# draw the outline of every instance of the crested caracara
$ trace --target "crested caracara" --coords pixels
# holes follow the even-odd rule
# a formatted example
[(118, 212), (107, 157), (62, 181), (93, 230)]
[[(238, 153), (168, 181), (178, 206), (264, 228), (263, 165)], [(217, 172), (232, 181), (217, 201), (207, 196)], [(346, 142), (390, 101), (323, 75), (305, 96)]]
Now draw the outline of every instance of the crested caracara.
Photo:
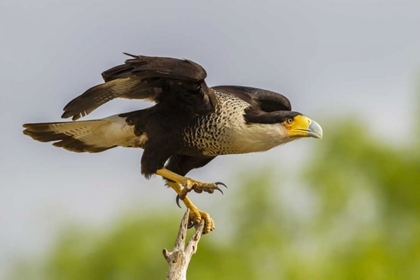
[[(93, 87), (74, 99), (64, 107), (63, 118), (72, 117), (72, 122), (32, 123), (24, 124), (24, 134), (42, 142), (53, 142), (54, 146), (61, 147), (70, 151), (95, 153), (119, 146), (144, 149), (141, 161), (141, 173), (148, 178), (154, 174), (162, 176), (177, 193), (177, 203), (180, 198), (190, 210), (190, 220), (192, 224), (205, 220), (205, 233), (214, 229), (214, 223), (208, 213), (199, 210), (186, 195), (191, 190), (211, 193), (224, 183), (206, 183), (184, 177), (191, 169), (203, 167), (218, 155), (250, 153), (266, 151), (281, 144), (305, 137), (322, 138), (322, 130), (319, 124), (300, 113), (291, 110), (291, 104), (286, 97), (278, 93), (261, 89), (239, 86), (224, 86), (208, 87), (205, 82), (206, 72), (200, 65), (191, 61), (171, 58), (139, 56), (127, 54), (131, 57), (123, 64), (103, 72), (102, 76), (105, 82)], [(115, 98), (146, 99), (157, 103), (146, 109), (120, 114), (97, 120), (75, 121)]]

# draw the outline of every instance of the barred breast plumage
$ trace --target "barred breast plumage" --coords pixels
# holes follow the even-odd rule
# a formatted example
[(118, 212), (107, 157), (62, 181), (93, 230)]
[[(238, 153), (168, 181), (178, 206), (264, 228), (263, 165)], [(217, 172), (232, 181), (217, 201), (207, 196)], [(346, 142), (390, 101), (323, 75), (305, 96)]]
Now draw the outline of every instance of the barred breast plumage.
[(202, 151), (203, 155), (210, 156), (215, 156), (223, 154), (235, 154), (239, 152), (234, 146), (235, 136), (242, 130), (245, 123), (244, 117), (243, 117), (245, 109), (249, 107), (250, 104), (237, 97), (220, 92), (214, 91), (217, 101), (215, 109), (213, 113), (200, 117), (195, 125), (185, 128), (183, 134), (185, 143), (190, 147)]

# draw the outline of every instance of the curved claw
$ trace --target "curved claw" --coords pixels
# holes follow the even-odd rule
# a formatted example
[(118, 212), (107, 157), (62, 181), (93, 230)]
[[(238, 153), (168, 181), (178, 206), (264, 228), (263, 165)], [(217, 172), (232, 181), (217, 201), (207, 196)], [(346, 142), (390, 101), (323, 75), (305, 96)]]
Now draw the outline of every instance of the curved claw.
[[(226, 189), (227, 187), (224, 183), (220, 182), (216, 182), (214, 183), (215, 187), (213, 189), (205, 190), (204, 191), (208, 192), (209, 193), (213, 193), (214, 190), (217, 190), (223, 194), (224, 194), (222, 190), (218, 187), (220, 186), (224, 186)], [(183, 198), (181, 199), (180, 195), (178, 194), (176, 197), (176, 203), (180, 209), (181, 207), (179, 201), (182, 200), (183, 200)], [(186, 193), (190, 191), (191, 191), (191, 189), (186, 192), (185, 191), (187, 189), (183, 189), (182, 193), (181, 191), (183, 197), (185, 197)], [(200, 193), (203, 191), (203, 190), (204, 189), (194, 189), (195, 192)], [(185, 192), (185, 194), (183, 193)]]
[(228, 188), (224, 183), (220, 182), (215, 182), (215, 185), (219, 186), (220, 185), (225, 186), (223, 187)]
[(218, 187), (216, 187), (215, 190), (217, 190), (223, 194), (224, 194), (222, 190)]
[(181, 208), (182, 208), (180, 205), (179, 201), (180, 199), (179, 195), (177, 195), (176, 198), (176, 203), (180, 209)]
[(188, 223), (187, 228), (190, 229), (196, 225), (197, 223), (194, 221), (189, 220)]

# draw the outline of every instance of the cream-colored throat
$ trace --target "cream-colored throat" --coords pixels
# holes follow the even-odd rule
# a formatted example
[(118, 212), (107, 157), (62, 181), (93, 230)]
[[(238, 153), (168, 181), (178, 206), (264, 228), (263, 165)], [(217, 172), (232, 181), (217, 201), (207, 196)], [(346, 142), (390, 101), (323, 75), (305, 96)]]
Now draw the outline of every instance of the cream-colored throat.
[(239, 136), (235, 137), (234, 145), (238, 153), (245, 153), (266, 151), (284, 143), (290, 142), (294, 139), (289, 137), (286, 128), (280, 124), (244, 124), (242, 128), (238, 132)]

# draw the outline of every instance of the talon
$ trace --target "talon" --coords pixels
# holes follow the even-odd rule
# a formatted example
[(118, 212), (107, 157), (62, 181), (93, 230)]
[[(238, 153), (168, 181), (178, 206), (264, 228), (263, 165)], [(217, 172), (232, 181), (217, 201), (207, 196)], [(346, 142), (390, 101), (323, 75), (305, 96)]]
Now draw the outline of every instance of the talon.
[[(180, 183), (168, 181), (168, 185), (175, 190), (177, 194), (176, 201), (177, 204), (180, 208), (179, 200), (181, 199), (185, 205), (189, 210), (188, 228), (194, 227), (202, 221), (204, 221), (205, 225), (203, 229), (203, 234), (209, 233), (215, 229), (215, 224), (213, 220), (208, 213), (200, 210), (196, 207), (186, 195), (188, 191), (187, 192), (187, 188), (182, 188)], [(211, 184), (206, 184), (209, 185), (215, 185), (215, 183)]]
[(194, 227), (197, 223), (194, 221), (189, 220), (188, 223), (187, 228), (190, 229)]
[(223, 194), (224, 194), (222, 190), (221, 191), (220, 186), (227, 188), (227, 187), (224, 183), (220, 182), (210, 183), (204, 183), (190, 180), (187, 184), (184, 185), (184, 187), (180, 193), (179, 192), (180, 199), (184, 199), (188, 192), (194, 190), (194, 192), (199, 193), (206, 192), (211, 194), (214, 193), (214, 190), (217, 190)]
[(215, 229), (215, 225), (213, 220), (207, 212), (205, 212), (201, 211), (196, 208), (190, 208), (190, 212), (188, 228), (194, 227), (198, 224), (203, 220), (205, 221), (205, 226), (203, 230), (203, 234), (209, 233)]
[(216, 187), (215, 190), (217, 190), (223, 194), (224, 194), (222, 190), (218, 187)]
[(179, 201), (180, 199), (179, 195), (177, 195), (176, 198), (176, 203), (180, 209), (181, 208), (182, 208), (180, 205)]
[(190, 190), (188, 190), (185, 188), (183, 189), (182, 190), (177, 196), (178, 197), (178, 201), (179, 199), (184, 200), (186, 196), (189, 191)]

